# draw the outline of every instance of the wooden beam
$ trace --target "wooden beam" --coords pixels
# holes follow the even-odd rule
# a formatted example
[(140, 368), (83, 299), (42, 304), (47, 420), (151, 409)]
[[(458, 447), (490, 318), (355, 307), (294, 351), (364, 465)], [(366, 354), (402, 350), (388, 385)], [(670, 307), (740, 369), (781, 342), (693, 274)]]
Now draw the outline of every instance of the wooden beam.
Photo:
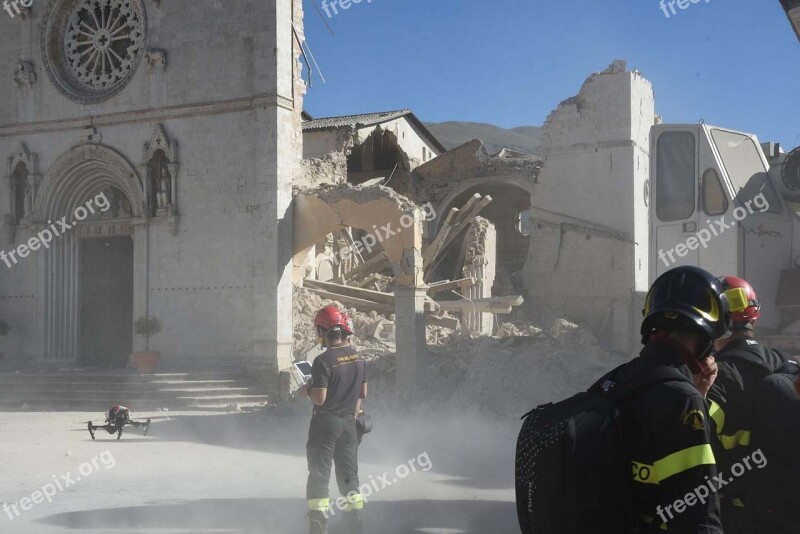
[(361, 280), (349, 280), (351, 286), (362, 288), (366, 288), (371, 284), (373, 284), (380, 279), (380, 273), (372, 273), (365, 278)]
[[(396, 299), (394, 293), (387, 293), (338, 284), (307, 279), (303, 282), (305, 287), (321, 296), (333, 300), (358, 308), (362, 311), (377, 311), (390, 314), (395, 313), (395, 307)], [(439, 311), (439, 304), (431, 299), (424, 304), (424, 312), (429, 313)]]
[(359, 276), (366, 274), (370, 274), (371, 271), (377, 271), (381, 263), (388, 262), (388, 258), (385, 252), (381, 251), (380, 253), (366, 261), (345, 275), (345, 280), (348, 281)]
[(524, 298), (520, 296), (509, 296), (507, 297), (496, 297), (484, 299), (466, 300), (438, 301), (437, 302), (443, 311), (462, 313), (469, 313), (473, 312), (480, 313), (488, 313), (505, 314), (510, 313), (512, 308), (520, 305), (524, 302)]
[(307, 288), (312, 292), (323, 298), (339, 302), (350, 307), (354, 307), (363, 312), (375, 311), (380, 313), (389, 314), (395, 313), (395, 309), (394, 305), (373, 302), (367, 300), (335, 293), (313, 287)]
[(443, 241), (444, 241), (451, 230), (451, 222), (459, 213), (459, 208), (451, 208), (441, 226), (437, 235), (423, 253), (423, 264), (428, 263), (437, 255)]
[(426, 321), (427, 325), (443, 327), (453, 329), (457, 329), (460, 325), (460, 320), (456, 318), (444, 317), (439, 317), (434, 315), (430, 315), (426, 314)]
[(459, 218), (453, 222), (456, 224), (460, 224), (464, 222), (467, 218), (470, 211), (477, 203), (481, 200), (482, 196), (480, 193), (476, 193), (471, 196), (459, 211)]
[(492, 201), (492, 197), (488, 195), (483, 197), (476, 193), (460, 212), (462, 214), (445, 237), (439, 247), (439, 249), (429, 260), (427, 264), (423, 264), (426, 275), (440, 263), (444, 256), (442, 252), (446, 251), (452, 242), (456, 240), (473, 222), (474, 218)]
[(476, 282), (476, 278), (469, 277), (456, 280), (449, 280), (435, 283), (430, 285), (427, 292), (429, 295), (462, 288), (466, 288), (474, 286)]
[(355, 298), (394, 306), (395, 300), (395, 296), (391, 293), (387, 293), (329, 282), (323, 282), (315, 280), (305, 280), (303, 284), (307, 287), (315, 288), (338, 294)]

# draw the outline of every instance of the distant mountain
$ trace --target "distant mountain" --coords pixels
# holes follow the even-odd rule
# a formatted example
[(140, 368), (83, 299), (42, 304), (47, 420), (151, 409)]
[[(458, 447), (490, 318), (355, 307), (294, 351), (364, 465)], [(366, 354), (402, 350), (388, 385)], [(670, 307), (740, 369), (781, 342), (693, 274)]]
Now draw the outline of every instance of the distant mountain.
[(482, 140), (490, 154), (498, 153), (503, 147), (518, 151), (538, 155), (541, 144), (541, 128), (534, 126), (523, 126), (511, 129), (506, 129), (488, 124), (470, 122), (450, 121), (449, 122), (433, 123), (426, 122), (425, 125), (439, 140), (448, 150), (456, 147), (472, 139), (478, 138)]

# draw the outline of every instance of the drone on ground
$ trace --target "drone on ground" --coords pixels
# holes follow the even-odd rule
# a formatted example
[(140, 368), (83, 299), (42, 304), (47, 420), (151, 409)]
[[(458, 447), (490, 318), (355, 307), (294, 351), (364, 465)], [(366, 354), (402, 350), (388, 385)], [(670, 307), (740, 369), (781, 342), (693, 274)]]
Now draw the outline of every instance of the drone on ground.
[(150, 417), (144, 422), (138, 422), (131, 419), (130, 416), (131, 410), (125, 406), (115, 405), (110, 408), (106, 414), (105, 425), (93, 425), (92, 421), (88, 421), (88, 430), (91, 436), (92, 440), (95, 440), (95, 431), (99, 429), (106, 430), (110, 435), (117, 434), (117, 440), (121, 439), (125, 425), (131, 425), (137, 428), (144, 427), (144, 436), (147, 436), (151, 423)]

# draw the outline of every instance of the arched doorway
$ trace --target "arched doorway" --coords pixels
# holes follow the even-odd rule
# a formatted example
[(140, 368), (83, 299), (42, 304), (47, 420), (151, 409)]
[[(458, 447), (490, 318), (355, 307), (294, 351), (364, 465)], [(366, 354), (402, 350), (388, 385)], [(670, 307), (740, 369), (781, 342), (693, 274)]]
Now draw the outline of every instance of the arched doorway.
[(146, 240), (136, 238), (137, 228), (142, 228), (144, 204), (141, 183), (133, 167), (119, 153), (99, 145), (81, 145), (64, 154), (46, 174), (34, 210), (34, 221), (40, 232), (48, 231), (53, 234), (51, 244), (37, 256), (36, 311), (37, 358), (44, 364), (66, 363), (102, 367), (123, 367), (132, 349), (132, 324), (137, 293), (144, 293), (144, 284), (135, 278), (136, 264), (143, 264)]
[[(492, 290), (492, 296), (502, 296), (516, 294), (525, 294), (522, 271), (527, 260), (530, 246), (530, 240), (528, 228), (531, 203), (530, 191), (516, 183), (494, 181), (467, 187), (450, 195), (443, 203), (439, 213), (446, 214), (450, 208), (463, 206), (466, 201), (476, 193), (492, 196), (492, 202), (481, 211), (480, 215), (494, 224), (497, 238), (496, 276)], [(460, 279), (460, 273), (455, 272), (459, 263), (459, 257), (462, 247), (463, 238), (458, 238), (450, 247), (437, 269), (440, 279)]]

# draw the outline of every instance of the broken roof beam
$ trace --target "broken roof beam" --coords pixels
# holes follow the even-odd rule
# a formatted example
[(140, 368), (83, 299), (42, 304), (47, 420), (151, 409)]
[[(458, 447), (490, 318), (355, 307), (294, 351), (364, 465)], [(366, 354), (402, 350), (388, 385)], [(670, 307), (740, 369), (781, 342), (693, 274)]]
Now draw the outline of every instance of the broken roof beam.
[(442, 311), (460, 313), (485, 313), (506, 314), (510, 313), (513, 307), (521, 305), (524, 301), (523, 296), (515, 295), (517, 296), (498, 297), (494, 297), (486, 299), (443, 301), (437, 301)]
[(329, 282), (323, 282), (315, 280), (305, 280), (304, 286), (314, 289), (321, 289), (332, 293), (388, 305), (394, 306), (395, 302), (395, 298), (393, 294), (387, 293)]
[[(365, 306), (364, 310), (372, 311), (373, 310), (391, 314), (395, 313), (395, 307), (396, 299), (395, 294), (377, 291), (351, 286), (347, 286), (330, 282), (323, 282), (315, 280), (306, 279), (304, 286), (318, 294), (325, 293), (325, 297), (334, 300), (338, 300), (344, 304), (350, 303), (357, 308)], [(438, 303), (432, 301), (425, 303), (424, 312), (430, 312), (438, 311)]]
[(378, 271), (383, 270), (383, 263), (390, 264), (389, 260), (385, 252), (381, 251), (379, 254), (367, 260), (363, 263), (347, 273), (345, 276), (345, 281), (349, 281), (363, 275), (371, 274)]
[(456, 280), (448, 280), (434, 283), (429, 285), (427, 292), (430, 295), (447, 291), (466, 288), (474, 286), (476, 282), (476, 278), (469, 277)]
[(424, 261), (424, 271), (427, 276), (442, 260), (448, 247), (460, 236), (462, 232), (472, 224), (474, 219), (488, 204), (492, 202), (492, 197), (488, 195), (484, 196), (476, 193), (455, 216), (451, 224), (447, 226), (443, 226), (442, 230), (436, 239), (436, 248), (430, 247), (423, 253), (423, 261), (427, 257), (427, 262)]
[(449, 210), (449, 211), (441, 226), (440, 230), (434, 239), (426, 249), (423, 254), (423, 262), (427, 265), (438, 252), (451, 229), (452, 220), (457, 216), (460, 210), (454, 207)]

